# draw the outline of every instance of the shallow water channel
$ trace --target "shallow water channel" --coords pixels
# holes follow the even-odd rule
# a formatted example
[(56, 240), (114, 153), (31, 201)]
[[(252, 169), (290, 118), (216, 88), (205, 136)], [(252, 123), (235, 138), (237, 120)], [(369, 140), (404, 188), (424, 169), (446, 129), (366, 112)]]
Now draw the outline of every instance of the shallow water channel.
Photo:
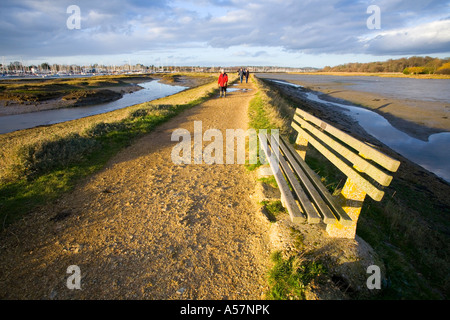
[(158, 81), (153, 80), (139, 84), (143, 89), (131, 93), (125, 94), (118, 100), (107, 103), (89, 106), (55, 109), (29, 113), (14, 115), (0, 117), (0, 134), (6, 133), (18, 130), (26, 129), (43, 125), (49, 125), (99, 114), (154, 100), (160, 98), (174, 94), (186, 89), (188, 87), (163, 84)]
[[(373, 111), (364, 108), (351, 105), (327, 101), (320, 98), (318, 93), (304, 91), (304, 94), (308, 100), (314, 101), (330, 107), (336, 109), (340, 110), (350, 116), (360, 124), (367, 132), (392, 149), (405, 157), (447, 181), (450, 182), (450, 132), (444, 132), (430, 135), (428, 141), (424, 141), (414, 138), (392, 126), (383, 116)], [(283, 81), (273, 80), (272, 81), (292, 86), (297, 88), (303, 90), (302, 86)]]

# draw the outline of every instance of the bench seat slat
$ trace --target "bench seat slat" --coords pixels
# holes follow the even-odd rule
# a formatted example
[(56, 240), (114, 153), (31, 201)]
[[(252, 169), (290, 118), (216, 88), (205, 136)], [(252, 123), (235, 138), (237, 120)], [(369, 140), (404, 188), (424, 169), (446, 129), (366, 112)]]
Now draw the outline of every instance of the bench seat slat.
[(400, 166), (400, 162), (384, 154), (370, 146), (356, 139), (344, 132), (332, 126), (308, 113), (298, 108), (296, 110), (296, 114), (300, 116), (326, 131), (347, 144), (358, 151), (361, 155), (367, 159), (370, 159), (392, 172), (396, 172)]
[(334, 140), (310, 124), (299, 116), (295, 114), (294, 119), (296, 121), (303, 127), (344, 157), (352, 163), (357, 167), (358, 171), (364, 172), (380, 184), (384, 186), (388, 186), (392, 180), (392, 176), (385, 173), (362, 158), (361, 157)]
[[(308, 190), (311, 188), (315, 192), (319, 191), (321, 195), (320, 199), (325, 201), (334, 214), (339, 218), (339, 222), (344, 226), (348, 226), (352, 224), (352, 219), (348, 215), (336, 201), (316, 175), (315, 173), (297, 153), (293, 147), (287, 142), (284, 139), (280, 138), (283, 151), (288, 158), (290, 163), (294, 166), (296, 172), (299, 173), (301, 172), (307, 175), (307, 177), (301, 178), (303, 183), (306, 180), (309, 185)], [(325, 220), (324, 218), (324, 222), (327, 223)]]
[(355, 170), (340, 159), (331, 152), (309, 134), (305, 131), (297, 124), (293, 122), (292, 127), (304, 137), (320, 152), (329, 160), (340, 170), (351, 179), (374, 200), (379, 201), (384, 197), (384, 191), (380, 190), (374, 186), (368, 181), (361, 176)]
[[(295, 175), (291, 168), (287, 162), (283, 157), (281, 153), (278, 153), (278, 160), (284, 172), (296, 194), (303, 209), (307, 216), (308, 223), (320, 223), (321, 218), (312, 204), (307, 195), (301, 186)], [(335, 223), (336, 219), (330, 211), (326, 216), (324, 222), (327, 223)], [(275, 143), (271, 145), (272, 149), (281, 147)], [(329, 211), (328, 207), (325, 206), (325, 209)], [(325, 205), (325, 203), (322, 204)]]
[[(293, 169), (299, 178), (305, 190), (309, 195), (311, 199), (314, 203), (318, 209), (318, 211), (322, 214), (324, 223), (328, 224), (332, 224), (336, 223), (337, 219), (333, 213), (324, 201), (319, 193), (311, 182), (308, 177), (295, 161), (293, 157), (283, 144), (284, 140), (280, 138), (281, 141), (280, 146), (281, 149), (285, 155)], [(298, 183), (297, 179), (294, 181)]]
[[(292, 222), (303, 223), (306, 219), (303, 214), (300, 210), (294, 198), (284, 177), (282, 171), (279, 167), (277, 163), (269, 156), (269, 148), (268, 144), (264, 143), (259, 143), (264, 152), (274, 175), (276, 181), (279, 187), (281, 193), (285, 200), (285, 204), (287, 208)], [(268, 140), (261, 133), (259, 136), (260, 140), (264, 139)]]

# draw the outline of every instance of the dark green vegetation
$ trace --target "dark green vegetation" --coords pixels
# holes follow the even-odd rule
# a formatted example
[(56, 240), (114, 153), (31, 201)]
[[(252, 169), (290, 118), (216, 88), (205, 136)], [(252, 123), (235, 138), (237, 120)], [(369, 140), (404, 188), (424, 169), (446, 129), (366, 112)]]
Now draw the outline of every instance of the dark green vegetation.
[(16, 158), (16, 164), (13, 168), (13, 179), (9, 179), (0, 185), (0, 221), (2, 228), (22, 217), (38, 206), (58, 198), (63, 193), (69, 191), (82, 179), (103, 168), (107, 161), (119, 151), (130, 144), (138, 137), (150, 132), (158, 125), (185, 110), (201, 103), (213, 95), (215, 91), (210, 91), (201, 97), (182, 105), (155, 105), (147, 103), (139, 105), (139, 109), (134, 108), (125, 118), (116, 121), (95, 123), (86, 129), (63, 136), (45, 136), (36, 142), (24, 145), (18, 149), (18, 153), (7, 155)]
[(396, 59), (390, 59), (384, 62), (358, 63), (349, 63), (332, 67), (327, 66), (321, 71), (328, 72), (369, 72), (373, 73), (390, 72), (402, 72), (406, 74), (450, 74), (450, 58), (443, 59), (428, 57), (421, 57), (413, 56), (415, 57)]
[[(398, 172), (394, 174), (393, 182), (385, 191), (386, 193), (382, 201), (378, 202), (366, 197), (358, 223), (357, 234), (369, 243), (383, 260), (386, 267), (387, 281), (377, 299), (448, 299), (450, 292), (450, 277), (448, 273), (450, 269), (450, 201), (448, 195), (450, 191), (450, 185), (408, 161), (403, 159)], [(318, 173), (324, 183), (332, 193), (339, 192), (345, 182), (345, 177), (333, 165), (310, 146), (307, 152), (306, 162), (314, 171)], [(303, 108), (310, 113), (312, 107), (306, 102), (285, 96), (268, 82), (260, 79), (266, 86), (272, 89), (266, 93), (269, 98), (267, 103), (279, 109), (282, 116), (289, 117), (284, 105), (289, 104), (292, 110), (297, 107)], [(315, 114), (326, 121), (326, 115)], [(296, 138), (288, 132), (291, 142)], [(399, 155), (391, 155), (395, 158)]]
[(263, 201), (260, 203), (263, 207), (265, 212), (264, 212), (270, 222), (276, 222), (279, 214), (282, 213), (286, 212), (286, 211), (282, 204), (280, 200), (276, 200), (278, 201)]

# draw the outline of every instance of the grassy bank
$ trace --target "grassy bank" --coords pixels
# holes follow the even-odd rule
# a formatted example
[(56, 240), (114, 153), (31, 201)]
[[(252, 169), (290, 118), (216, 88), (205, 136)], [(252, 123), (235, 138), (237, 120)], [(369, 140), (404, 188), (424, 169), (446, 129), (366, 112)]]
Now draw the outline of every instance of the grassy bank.
[(216, 79), (211, 78), (212, 82), (171, 96), (107, 113), (53, 125), (33, 128), (0, 135), (0, 224), (2, 228), (19, 219), (35, 208), (59, 197), (62, 193), (70, 191), (80, 180), (103, 168), (106, 162), (120, 150), (132, 143), (134, 139), (153, 130), (156, 126), (185, 110), (199, 104), (209, 98), (216, 90)]
[[(377, 299), (448, 299), (450, 279), (447, 271), (450, 267), (449, 255), (450, 251), (448, 233), (450, 208), (447, 194), (450, 190), (450, 187), (431, 174), (426, 173), (404, 159), (381, 203), (366, 198), (358, 224), (357, 234), (369, 243), (382, 259), (386, 268), (386, 282)], [(262, 94), (256, 96), (250, 114), (261, 119), (252, 120), (253, 125), (266, 125), (275, 122), (274, 117), (278, 119), (278, 125), (289, 125), (295, 107), (314, 108), (301, 101), (295, 101), (284, 96), (267, 82), (257, 79)], [(327, 187), (332, 192), (342, 187), (345, 177), (330, 163), (312, 148), (307, 151), (306, 161), (321, 177)], [(292, 139), (288, 129), (283, 128), (286, 135)]]

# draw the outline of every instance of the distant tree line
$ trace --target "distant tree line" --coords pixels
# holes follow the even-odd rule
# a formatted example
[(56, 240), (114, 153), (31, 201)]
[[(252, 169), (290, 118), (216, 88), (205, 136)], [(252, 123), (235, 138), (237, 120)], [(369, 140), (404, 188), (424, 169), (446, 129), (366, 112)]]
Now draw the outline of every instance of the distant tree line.
[(423, 57), (414, 56), (409, 58), (392, 59), (382, 62), (358, 63), (349, 63), (336, 66), (333, 67), (327, 66), (322, 69), (323, 72), (359, 72), (382, 73), (390, 73), (401, 72), (405, 74), (450, 74), (450, 58), (443, 59), (430, 57), (429, 56)]

